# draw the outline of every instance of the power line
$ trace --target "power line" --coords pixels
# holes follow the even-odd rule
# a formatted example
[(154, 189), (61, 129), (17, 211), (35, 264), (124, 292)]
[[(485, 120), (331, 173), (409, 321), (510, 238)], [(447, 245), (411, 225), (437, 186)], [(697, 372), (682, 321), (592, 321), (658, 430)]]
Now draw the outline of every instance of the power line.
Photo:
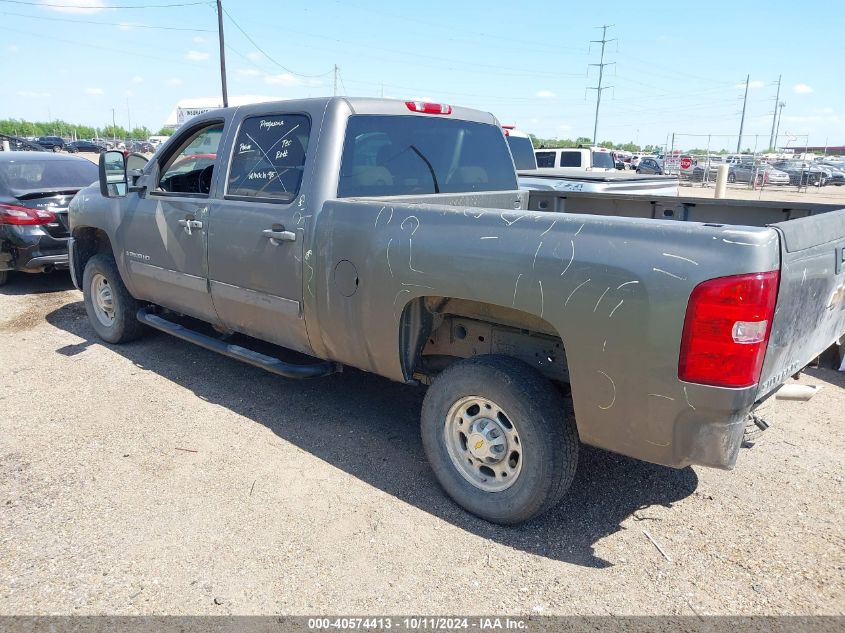
[(223, 12), (233, 24), (254, 47), (271, 62), (285, 71), (290, 74), (305, 78), (315, 78), (327, 76), (333, 72), (331, 71), (324, 73), (310, 75), (296, 72), (288, 68), (277, 61), (261, 48), (237, 22), (224, 7)]
[(4, 15), (20, 17), (28, 19), (51, 21), (104, 26), (124, 27), (128, 30), (137, 28), (142, 29), (148, 29), (178, 31), (201, 32), (214, 32), (210, 29), (205, 29), (174, 27), (126, 23), (119, 23), (102, 21), (86, 20), (80, 20), (64, 18), (31, 15), (2, 11), (0, 15)]
[(24, 0), (0, 0), (0, 2), (22, 5), (39, 7), (92, 10), (111, 9), (146, 9), (169, 8), (204, 5), (208, 5), (208, 1), (200, 1), (152, 5), (90, 5), (60, 4), (40, 2), (35, 2)]

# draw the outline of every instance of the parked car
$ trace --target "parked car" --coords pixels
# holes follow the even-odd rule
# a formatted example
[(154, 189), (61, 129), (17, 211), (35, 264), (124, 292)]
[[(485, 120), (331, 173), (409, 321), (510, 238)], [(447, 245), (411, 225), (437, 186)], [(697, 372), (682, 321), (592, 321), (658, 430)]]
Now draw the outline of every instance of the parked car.
[(822, 167), (805, 161), (779, 161), (774, 163), (772, 167), (787, 173), (789, 177), (790, 184), (798, 186), (822, 186), (826, 185), (830, 173)]
[(43, 136), (36, 139), (37, 143), (46, 149), (54, 152), (58, 152), (64, 149), (65, 141), (61, 137), (55, 136)]
[(730, 164), (727, 178), (729, 183), (741, 182), (742, 183), (753, 183), (757, 186), (767, 185), (786, 185), (790, 183), (789, 174), (765, 163), (755, 164), (747, 163), (743, 162)]
[(67, 214), (68, 204), (77, 191), (97, 180), (98, 170), (95, 164), (83, 158), (45, 153), (21, 152), (1, 152), (0, 157), (0, 286), (8, 281), (10, 271), (39, 272), (68, 267), (67, 241), (69, 237)]
[(818, 164), (830, 173), (827, 183), (828, 185), (842, 186), (845, 182), (845, 163), (838, 162), (828, 162), (824, 161)]
[(639, 159), (636, 169), (636, 173), (641, 174), (646, 174), (663, 175), (663, 170), (662, 163), (657, 160), (659, 159), (648, 157), (643, 157)]
[[(510, 524), (525, 521), (555, 506), (574, 479), (580, 442), (668, 466), (734, 467), (747, 423), (760, 424), (781, 385), (845, 332), (841, 274), (831, 265), (845, 242), (842, 206), (812, 204), (812, 213), (789, 221), (781, 203), (705, 199), (680, 205), (677, 196), (612, 196), (553, 191), (519, 191), (511, 154), (497, 120), (488, 113), (441, 104), (343, 97), (259, 103), (200, 114), (138, 173), (116, 152), (101, 153), (101, 181), (79, 193), (70, 205), (72, 279), (81, 288), (91, 329), (114, 345), (138, 338), (149, 327), (288, 378), (325, 377), (347, 364), (406, 384), (428, 384), (422, 408), (420, 441), (441, 485), (463, 508), (490, 521)], [(170, 168), (194, 147), (216, 155), (212, 166), (174, 174)], [(311, 356), (298, 365), (267, 349), (258, 352), (249, 336)], [(571, 393), (574, 420), (561, 392)]]
[(104, 147), (91, 141), (83, 140), (71, 141), (65, 145), (65, 150), (70, 153), (86, 152), (91, 153), (100, 153), (106, 149)]
[(40, 152), (47, 151), (44, 147), (32, 141), (12, 135), (0, 134), (0, 150), (2, 150), (2, 141), (8, 141), (10, 151), (36, 151)]

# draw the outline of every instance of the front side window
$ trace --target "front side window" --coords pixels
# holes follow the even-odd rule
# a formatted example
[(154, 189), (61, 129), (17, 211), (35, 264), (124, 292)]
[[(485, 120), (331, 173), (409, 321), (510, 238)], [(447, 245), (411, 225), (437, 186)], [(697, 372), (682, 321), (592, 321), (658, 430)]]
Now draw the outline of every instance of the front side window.
[(582, 167), (581, 155), (581, 151), (572, 151), (570, 152), (561, 152), (560, 157), (560, 167)]
[(518, 188), (513, 162), (501, 129), (495, 125), (455, 119), (409, 116), (354, 115), (348, 119), (337, 197), (381, 196), (514, 190)]
[(535, 152), (535, 156), (538, 168), (552, 168), (556, 165), (554, 163), (555, 157), (555, 152)]
[(185, 136), (175, 152), (166, 159), (159, 182), (159, 190), (170, 193), (209, 195), (214, 166), (223, 130), (223, 123), (216, 123), (190, 132)]
[(227, 181), (227, 197), (259, 198), (282, 203), (290, 202), (297, 196), (302, 180), (310, 132), (310, 119), (303, 114), (254, 116), (245, 119), (238, 134), (233, 151), (231, 165)]

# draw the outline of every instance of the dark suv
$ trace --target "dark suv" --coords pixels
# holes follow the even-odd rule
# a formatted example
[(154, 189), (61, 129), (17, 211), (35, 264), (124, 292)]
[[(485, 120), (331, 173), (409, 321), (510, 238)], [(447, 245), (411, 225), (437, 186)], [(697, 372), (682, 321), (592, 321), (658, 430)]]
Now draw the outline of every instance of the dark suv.
[(58, 152), (65, 148), (64, 140), (60, 137), (56, 136), (43, 136), (36, 139), (37, 143), (46, 149)]

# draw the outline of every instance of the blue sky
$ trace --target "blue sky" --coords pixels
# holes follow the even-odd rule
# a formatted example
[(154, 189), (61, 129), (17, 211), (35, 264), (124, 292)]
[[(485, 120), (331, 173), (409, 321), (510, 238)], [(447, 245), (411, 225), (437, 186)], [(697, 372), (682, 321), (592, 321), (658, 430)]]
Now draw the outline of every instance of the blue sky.
[[(591, 136), (595, 106), (596, 71), (587, 65), (598, 62), (599, 49), (588, 41), (601, 37), (600, 24), (613, 24), (605, 61), (617, 62), (608, 68), (598, 131), (601, 140), (665, 143), (668, 133), (737, 134), (745, 76), (751, 74), (744, 146), (753, 146), (755, 133), (767, 145), (778, 75), (783, 75), (781, 134), (809, 135), (811, 143), (845, 144), (845, 64), (840, 43), (845, 32), (845, 5), (839, 1), (695, 2), (536, 2), (526, 5), (509, 2), (378, 2), (374, 0), (313, 0), (309, 2), (224, 0), (225, 10), (273, 60), (259, 52), (228, 17), (226, 23), (229, 94), (285, 98), (332, 94), (334, 63), (340, 67), (339, 94), (422, 98), (490, 110), (501, 120), (543, 137)], [(190, 0), (52, 0), (21, 2), (0, 1), (0, 15), (5, 35), (0, 51), (4, 82), (0, 116), (46, 120), (50, 117), (94, 125), (109, 123), (115, 107), (117, 122), (159, 129), (179, 99), (220, 96), (215, 14), (211, 3), (169, 8), (123, 9), (75, 9), (45, 4), (86, 6), (157, 5)], [(679, 136), (676, 145), (703, 147), (707, 140)], [(729, 139), (713, 139), (713, 146), (731, 146)]]

